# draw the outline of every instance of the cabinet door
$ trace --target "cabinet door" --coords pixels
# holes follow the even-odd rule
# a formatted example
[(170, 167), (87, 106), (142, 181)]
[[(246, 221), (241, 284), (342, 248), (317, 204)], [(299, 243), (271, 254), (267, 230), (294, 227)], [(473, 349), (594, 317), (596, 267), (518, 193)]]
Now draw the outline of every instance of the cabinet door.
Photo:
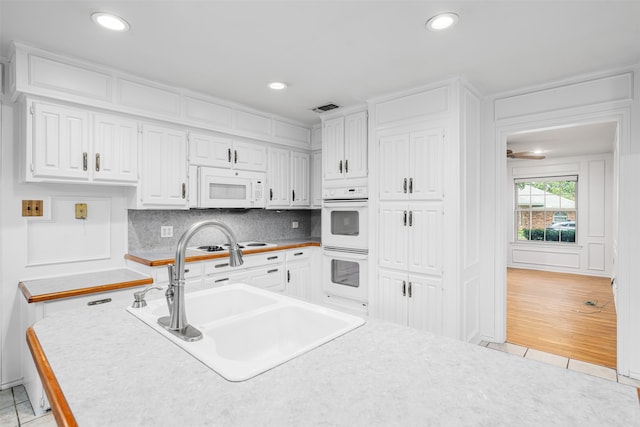
[(323, 124), (322, 147), (323, 165), (324, 171), (323, 176), (325, 180), (330, 180), (343, 179), (344, 175), (344, 117), (327, 120)]
[(138, 125), (136, 121), (121, 117), (101, 114), (94, 114), (94, 150), (92, 162), (94, 173), (94, 180), (126, 182), (138, 182)]
[(428, 130), (419, 132), (411, 133), (410, 138), (409, 163), (409, 195), (411, 200), (441, 200), (443, 197), (443, 167), (445, 163), (443, 158), (444, 142), (444, 130), (440, 128)]
[(442, 202), (409, 203), (408, 234), (408, 268), (410, 272), (433, 275), (438, 276), (442, 275), (442, 252), (444, 251), (443, 232), (443, 219)]
[(409, 173), (408, 169), (409, 153), (409, 134), (405, 133), (397, 135), (381, 137), (379, 141), (380, 166), (379, 175), (380, 200), (408, 200), (408, 185)]
[(311, 173), (310, 192), (311, 206), (315, 208), (320, 208), (322, 204), (322, 152), (312, 153), (311, 160)]
[(408, 308), (407, 312), (408, 320), (408, 326), (438, 334), (442, 334), (442, 300), (441, 296), (442, 292), (442, 286), (441, 279), (422, 277), (424, 276), (409, 275), (407, 295), (408, 301)]
[(406, 203), (395, 203), (381, 203), (379, 210), (379, 242), (380, 246), (379, 251), (380, 255), (379, 264), (382, 267), (401, 269), (407, 269), (408, 229), (408, 207)]
[(234, 146), (232, 160), (234, 169), (265, 172), (267, 169), (267, 150), (265, 146), (241, 141), (234, 141)]
[(33, 120), (32, 149), (33, 157), (33, 175), (37, 177), (55, 177), (88, 180), (89, 176), (89, 133), (88, 129), (89, 121), (87, 112), (72, 108), (47, 103), (35, 102), (32, 104)]
[(345, 116), (344, 167), (344, 174), (345, 178), (363, 178), (367, 176), (367, 112), (361, 112)]
[(232, 164), (232, 139), (215, 135), (202, 133), (197, 133), (191, 132), (189, 135), (189, 160), (190, 164), (195, 165), (208, 166), (224, 168), (230, 168)]
[(311, 301), (311, 266), (309, 261), (300, 261), (302, 262), (287, 263), (286, 279), (285, 292), (287, 295), (303, 299), (307, 301)]
[(290, 192), (289, 177), (290, 179), (289, 151), (275, 148), (268, 148), (268, 163), (267, 182), (268, 186), (267, 201), (267, 207), (289, 207), (290, 203)]
[(179, 130), (150, 125), (145, 125), (143, 129), (142, 144), (141, 180), (142, 188), (142, 204), (160, 206), (187, 207), (186, 190), (187, 175), (186, 170), (186, 133)]
[(309, 165), (310, 158), (309, 153), (291, 152), (291, 206), (308, 207), (309, 205), (309, 180), (310, 176)]
[(371, 307), (375, 317), (404, 325), (407, 325), (407, 297), (408, 281), (405, 273), (380, 269), (378, 284), (374, 301), (374, 307)]

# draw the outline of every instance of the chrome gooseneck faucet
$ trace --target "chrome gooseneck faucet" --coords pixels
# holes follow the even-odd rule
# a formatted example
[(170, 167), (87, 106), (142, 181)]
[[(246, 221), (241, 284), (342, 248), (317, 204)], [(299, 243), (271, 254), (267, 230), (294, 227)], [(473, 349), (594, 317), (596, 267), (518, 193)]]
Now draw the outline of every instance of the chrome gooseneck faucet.
[(203, 228), (210, 227), (214, 227), (220, 229), (227, 239), (229, 246), (229, 265), (233, 267), (243, 264), (242, 254), (234, 234), (226, 224), (215, 220), (206, 220), (194, 224), (182, 235), (178, 243), (175, 256), (175, 265), (168, 265), (169, 280), (170, 282), (166, 292), (167, 303), (169, 308), (170, 316), (162, 317), (158, 319), (158, 323), (170, 332), (180, 338), (186, 341), (195, 341), (202, 338), (202, 333), (196, 328), (188, 324), (186, 315), (184, 298), (185, 272), (185, 254), (188, 243), (194, 234)]

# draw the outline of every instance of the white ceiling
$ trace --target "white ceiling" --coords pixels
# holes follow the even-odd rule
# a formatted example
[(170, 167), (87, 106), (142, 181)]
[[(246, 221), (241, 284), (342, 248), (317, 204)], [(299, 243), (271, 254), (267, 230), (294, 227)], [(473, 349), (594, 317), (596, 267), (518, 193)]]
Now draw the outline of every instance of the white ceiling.
[(617, 132), (617, 124), (613, 122), (604, 122), (562, 127), (514, 134), (507, 137), (507, 148), (517, 152), (536, 151), (548, 158), (607, 153), (613, 152), (615, 147)]
[[(346, 106), (362, 103), (372, 97), (462, 75), (485, 96), (586, 73), (640, 63), (640, 2), (636, 1), (340, 1), (305, 0), (287, 1), (185, 1), (114, 1), (80, 0), (72, 1), (0, 0), (0, 53), (6, 56), (9, 41), (17, 40), (48, 50), (80, 57), (172, 85), (180, 86), (261, 109), (309, 124), (318, 122), (318, 116), (311, 108), (331, 102)], [(95, 11), (111, 11), (123, 17), (132, 25), (128, 33), (111, 33), (94, 25), (88, 16)], [(447, 32), (437, 33), (424, 30), (426, 19), (439, 11), (454, 11), (460, 15), (459, 24)], [(276, 93), (266, 88), (266, 82), (281, 79), (291, 86), (285, 91)]]

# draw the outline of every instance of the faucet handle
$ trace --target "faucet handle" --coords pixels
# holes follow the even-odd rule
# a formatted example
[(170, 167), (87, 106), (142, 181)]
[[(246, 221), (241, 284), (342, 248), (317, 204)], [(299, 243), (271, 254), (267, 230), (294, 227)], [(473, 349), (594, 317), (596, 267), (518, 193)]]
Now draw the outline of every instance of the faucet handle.
[(145, 297), (146, 293), (153, 289), (162, 290), (162, 288), (160, 287), (149, 287), (141, 291), (134, 292), (134, 301), (132, 305), (133, 308), (138, 308), (145, 307), (147, 304), (145, 300)]

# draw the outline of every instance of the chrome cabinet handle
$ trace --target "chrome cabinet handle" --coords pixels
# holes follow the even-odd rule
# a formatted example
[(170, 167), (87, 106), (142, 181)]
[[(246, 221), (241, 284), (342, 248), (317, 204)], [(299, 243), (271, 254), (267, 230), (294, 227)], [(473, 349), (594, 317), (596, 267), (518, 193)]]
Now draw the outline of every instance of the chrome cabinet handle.
[(228, 162), (231, 162), (231, 148), (228, 148)]
[(349, 159), (345, 160), (345, 173), (348, 173), (348, 160)]
[(292, 201), (295, 201), (295, 190), (292, 190)]
[(407, 212), (405, 209), (403, 216), (403, 225), (406, 226), (407, 226)]
[(407, 193), (407, 178), (404, 178), (403, 185), (403, 192), (406, 193)]
[(277, 268), (276, 269), (272, 269), (267, 271), (268, 274), (274, 273), (280, 271)]
[(410, 299), (412, 296), (412, 282), (409, 282), (408, 291), (408, 295)]
[(403, 296), (406, 296), (406, 281), (403, 281), (402, 284), (402, 290)]
[(98, 305), (111, 302), (112, 300), (112, 298), (104, 298), (106, 299), (102, 299), (88, 302), (87, 305), (90, 306)]
[(226, 281), (230, 280), (229, 279), (228, 277), (224, 278), (223, 278), (215, 280), (214, 283), (220, 283)]
[(290, 274), (290, 270), (287, 270), (287, 283), (290, 283), (290, 278), (291, 280)]
[(213, 267), (216, 268), (221, 268), (229, 266), (229, 263), (220, 263), (222, 264), (217, 264)]
[(100, 154), (98, 153), (96, 153), (95, 158), (95, 169), (98, 173), (100, 170)]
[(270, 200), (273, 200), (273, 191), (270, 187), (269, 193), (270, 191)]
[(343, 162), (341, 159), (339, 162), (339, 173), (342, 173), (343, 168), (342, 164), (343, 166)]
[(278, 256), (271, 256), (266, 259), (268, 260), (273, 260), (278, 259)]
[(297, 252), (292, 255), (294, 256), (299, 256), (304, 254), (304, 252)]
[(88, 167), (88, 154), (87, 152), (83, 152), (82, 157), (83, 155), (83, 171), (87, 171)]
[(412, 224), (412, 211), (409, 211), (409, 219), (408, 224), (411, 228)]
[(409, 180), (409, 193), (413, 193), (413, 179), (412, 176)]
[(234, 163), (237, 164), (238, 160), (238, 155), (237, 150), (234, 150)]
[(185, 199), (186, 197), (186, 183), (182, 183), (181, 189), (182, 199)]

